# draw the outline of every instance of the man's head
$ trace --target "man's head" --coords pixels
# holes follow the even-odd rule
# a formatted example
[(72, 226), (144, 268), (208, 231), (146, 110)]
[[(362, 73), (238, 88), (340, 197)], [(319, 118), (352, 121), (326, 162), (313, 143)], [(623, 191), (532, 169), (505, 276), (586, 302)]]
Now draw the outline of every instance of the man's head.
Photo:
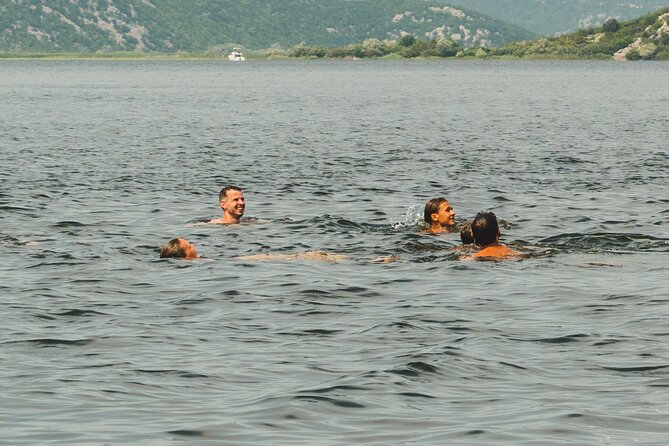
[(475, 243), (481, 246), (485, 246), (493, 244), (498, 241), (500, 234), (497, 218), (493, 212), (479, 212), (475, 217), (472, 223), (472, 231)]
[(245, 207), (245, 201), (243, 193), (239, 187), (233, 186), (228, 186), (221, 189), (219, 196), (219, 204), (224, 213), (223, 218), (223, 223), (238, 223), (244, 213)]
[(160, 253), (160, 258), (180, 258), (188, 260), (199, 258), (199, 256), (193, 244), (182, 238), (174, 238), (162, 247)]
[(438, 197), (430, 200), (426, 203), (424, 211), (424, 217), (426, 224), (430, 225), (447, 226), (453, 226), (455, 222), (454, 218), (456, 214), (449, 202), (444, 197)]

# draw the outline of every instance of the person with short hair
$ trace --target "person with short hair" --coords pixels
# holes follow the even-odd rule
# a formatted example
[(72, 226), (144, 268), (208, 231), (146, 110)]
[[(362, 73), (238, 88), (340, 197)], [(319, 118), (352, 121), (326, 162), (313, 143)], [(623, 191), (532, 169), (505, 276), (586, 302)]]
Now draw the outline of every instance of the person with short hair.
[(470, 256), (469, 259), (493, 259), (498, 260), (523, 257), (523, 254), (508, 247), (498, 242), (501, 236), (497, 218), (493, 212), (488, 211), (486, 212), (479, 212), (475, 217), (471, 225), (473, 237), (476, 244), (480, 247), (480, 251)]
[(160, 254), (160, 258), (177, 258), (187, 260), (196, 259), (200, 257), (197, 252), (194, 245), (183, 238), (174, 238), (164, 245), (161, 249)]
[(219, 219), (213, 219), (209, 221), (209, 223), (218, 224), (238, 224), (245, 211), (245, 199), (242, 189), (236, 186), (230, 185), (220, 190), (219, 197), (219, 204), (223, 212), (223, 217)]
[(463, 225), (460, 231), (460, 237), (463, 244), (464, 245), (473, 245), (475, 242), (472, 230), (472, 222), (467, 222), (467, 223)]
[(434, 233), (449, 232), (455, 228), (455, 211), (448, 201), (443, 197), (438, 197), (430, 200), (426, 203), (424, 210), (424, 220), (428, 227), (427, 230), (430, 233)]

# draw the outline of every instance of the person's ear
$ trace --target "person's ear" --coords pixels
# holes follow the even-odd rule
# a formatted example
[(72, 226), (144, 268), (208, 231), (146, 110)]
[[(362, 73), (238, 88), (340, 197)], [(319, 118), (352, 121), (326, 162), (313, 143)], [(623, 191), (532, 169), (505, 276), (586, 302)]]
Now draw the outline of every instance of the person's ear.
[(431, 216), (431, 222), (429, 223), (432, 223), (436, 221), (438, 221), (438, 213), (432, 213)]

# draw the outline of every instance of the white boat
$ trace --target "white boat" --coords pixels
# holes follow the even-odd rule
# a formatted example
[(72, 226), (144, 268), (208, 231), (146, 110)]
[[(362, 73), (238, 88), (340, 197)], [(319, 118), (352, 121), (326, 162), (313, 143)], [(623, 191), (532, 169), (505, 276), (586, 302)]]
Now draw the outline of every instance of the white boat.
[(239, 48), (234, 47), (232, 52), (228, 55), (228, 60), (233, 61), (245, 61), (245, 58), (240, 48)]

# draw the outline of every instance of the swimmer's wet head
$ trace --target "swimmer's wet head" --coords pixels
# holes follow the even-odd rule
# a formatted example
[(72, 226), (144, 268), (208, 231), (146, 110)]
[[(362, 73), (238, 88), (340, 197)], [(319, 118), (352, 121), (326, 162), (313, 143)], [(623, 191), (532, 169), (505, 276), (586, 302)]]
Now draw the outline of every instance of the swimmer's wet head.
[(221, 189), (219, 196), (219, 204), (224, 213), (220, 223), (227, 224), (235, 224), (239, 222), (245, 211), (245, 200), (243, 192), (238, 186), (228, 186)]
[(424, 218), (425, 222), (428, 226), (428, 230), (432, 232), (441, 232), (455, 226), (455, 211), (448, 201), (443, 197), (438, 197), (430, 200), (426, 203), (424, 211)]
[(188, 260), (199, 258), (199, 256), (194, 245), (183, 238), (174, 238), (162, 247), (160, 253), (160, 258), (178, 258)]
[(460, 236), (461, 240), (464, 245), (474, 244), (475, 242), (474, 236), (472, 230), (472, 222), (468, 222), (461, 228), (460, 232)]

